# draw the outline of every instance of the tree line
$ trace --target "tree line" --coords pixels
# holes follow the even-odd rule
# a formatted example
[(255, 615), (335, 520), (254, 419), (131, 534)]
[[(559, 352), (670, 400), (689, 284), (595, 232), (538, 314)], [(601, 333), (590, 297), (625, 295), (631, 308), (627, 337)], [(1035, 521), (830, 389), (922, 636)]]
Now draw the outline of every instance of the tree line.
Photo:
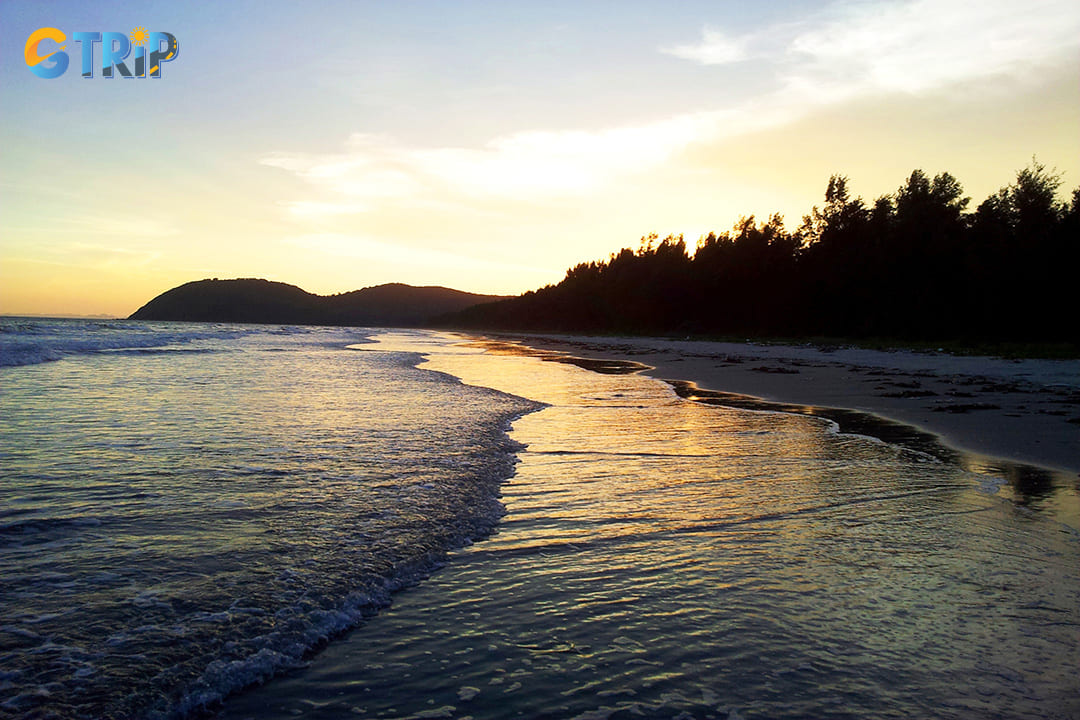
[(743, 216), (731, 231), (702, 237), (691, 255), (682, 236), (645, 236), (636, 251), (626, 247), (605, 261), (582, 263), (568, 270), (563, 281), (511, 299), (470, 308), (446, 320), (456, 327), (527, 331), (702, 335), (885, 337), (918, 340), (1077, 342), (1080, 338), (1076, 287), (1080, 262), (1080, 187), (1073, 191), (1069, 203), (1057, 199), (1062, 176), (1034, 160), (1013, 181), (972, 209), (959, 181), (946, 171), (933, 177), (915, 169), (897, 191), (868, 203), (850, 193), (848, 177), (834, 174), (828, 181), (823, 206), (815, 206), (795, 231), (788, 231), (778, 213), (763, 222)]

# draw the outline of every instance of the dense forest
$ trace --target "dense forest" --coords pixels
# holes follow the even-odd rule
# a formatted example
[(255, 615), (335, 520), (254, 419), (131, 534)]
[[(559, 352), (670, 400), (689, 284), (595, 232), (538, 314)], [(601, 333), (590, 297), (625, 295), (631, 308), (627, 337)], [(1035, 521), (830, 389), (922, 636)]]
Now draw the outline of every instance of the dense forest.
[(960, 183), (948, 172), (931, 177), (916, 169), (895, 192), (868, 203), (850, 193), (848, 177), (835, 175), (829, 179), (822, 207), (815, 206), (795, 231), (788, 231), (778, 214), (761, 223), (752, 216), (741, 218), (732, 231), (701, 237), (692, 256), (681, 236), (646, 236), (637, 251), (627, 248), (604, 261), (584, 263), (570, 269), (560, 283), (504, 301), (475, 306), (442, 320), (449, 326), (501, 330), (764, 336), (830, 336), (975, 341), (1000, 340), (1074, 342), (1079, 340), (1077, 279), (1080, 266), (1080, 187), (1066, 204), (1057, 198), (1062, 176), (1035, 161), (1009, 184), (971, 210)]

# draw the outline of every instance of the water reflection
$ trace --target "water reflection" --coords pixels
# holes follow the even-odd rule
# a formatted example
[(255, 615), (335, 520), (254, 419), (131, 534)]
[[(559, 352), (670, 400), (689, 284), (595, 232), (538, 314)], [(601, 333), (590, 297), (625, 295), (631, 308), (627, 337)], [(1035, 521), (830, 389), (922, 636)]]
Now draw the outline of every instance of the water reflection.
[(455, 557), (448, 567), (343, 644), (331, 647), (308, 671), (235, 705), (230, 718), (258, 709), (260, 716), (346, 717), (346, 711), (370, 717), (676, 717), (1032, 717), (1080, 714), (1075, 669), (1080, 661), (1080, 537), (1043, 515), (1019, 514), (964, 467), (897, 445), (834, 432), (828, 418), (687, 402), (666, 384), (632, 374), (599, 374), (518, 354), (482, 355), (479, 348), (433, 346), (425, 336), (385, 335), (386, 348), (426, 347), (429, 368), (545, 402), (550, 407), (515, 421), (512, 437), (528, 446), (503, 498), (509, 512), (494, 537)]
[(486, 534), (503, 512), (494, 495), (513, 465), (501, 423), (534, 405), (413, 368), (408, 357), (343, 351), (342, 344), (362, 339), (345, 330), (270, 328), (192, 342), (187, 351), (107, 352), (23, 367), (5, 368), (0, 402), (3, 491), (0, 511), (0, 717), (81, 718), (181, 717), (189, 709), (298, 660), (308, 648), (381, 604), (391, 589), (427, 573), (446, 547)]
[[(740, 394), (701, 389), (694, 382), (677, 380), (669, 382), (679, 396), (697, 403), (756, 411), (789, 413), (822, 418), (835, 423), (838, 432), (868, 436), (933, 457), (985, 478), (979, 485), (985, 490), (1002, 491), (1020, 506), (1046, 513), (1080, 531), (1080, 479), (1062, 471), (1052, 470), (954, 448), (944, 443), (940, 436), (913, 426), (869, 413), (855, 410), (777, 402)], [(475, 340), (463, 344), (497, 355), (527, 357), (576, 365), (591, 371), (606, 374), (630, 374), (649, 369), (645, 364), (624, 360), (599, 360), (576, 357), (550, 350), (537, 350), (511, 341)]]

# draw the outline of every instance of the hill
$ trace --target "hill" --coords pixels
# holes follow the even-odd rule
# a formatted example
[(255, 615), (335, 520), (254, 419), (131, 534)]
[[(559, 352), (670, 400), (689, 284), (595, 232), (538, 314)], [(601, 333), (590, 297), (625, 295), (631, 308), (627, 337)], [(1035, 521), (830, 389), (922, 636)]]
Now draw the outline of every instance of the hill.
[(315, 295), (293, 285), (260, 279), (243, 279), (223, 280), (214, 279), (190, 282), (162, 293), (131, 315), (129, 319), (204, 322), (268, 323), (347, 326), (423, 326), (431, 317), (457, 312), (477, 304), (503, 299), (499, 296), (480, 295), (438, 286), (417, 287), (398, 283), (386, 284), (330, 296)]

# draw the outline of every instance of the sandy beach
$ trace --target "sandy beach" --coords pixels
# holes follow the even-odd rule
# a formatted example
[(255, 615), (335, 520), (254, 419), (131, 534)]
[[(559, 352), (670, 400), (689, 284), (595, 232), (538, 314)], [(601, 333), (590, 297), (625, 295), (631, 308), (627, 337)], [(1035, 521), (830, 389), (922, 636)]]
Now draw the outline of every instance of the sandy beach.
[(498, 335), (498, 339), (588, 359), (628, 361), (646, 365), (645, 374), (667, 381), (684, 381), (704, 391), (732, 394), (793, 406), (852, 409), (908, 425), (938, 436), (945, 445), (969, 454), (1013, 461), (1076, 474), (1080, 473), (1080, 361), (957, 356), (941, 352), (885, 351), (856, 348), (696, 341), (647, 338), (544, 335)]

